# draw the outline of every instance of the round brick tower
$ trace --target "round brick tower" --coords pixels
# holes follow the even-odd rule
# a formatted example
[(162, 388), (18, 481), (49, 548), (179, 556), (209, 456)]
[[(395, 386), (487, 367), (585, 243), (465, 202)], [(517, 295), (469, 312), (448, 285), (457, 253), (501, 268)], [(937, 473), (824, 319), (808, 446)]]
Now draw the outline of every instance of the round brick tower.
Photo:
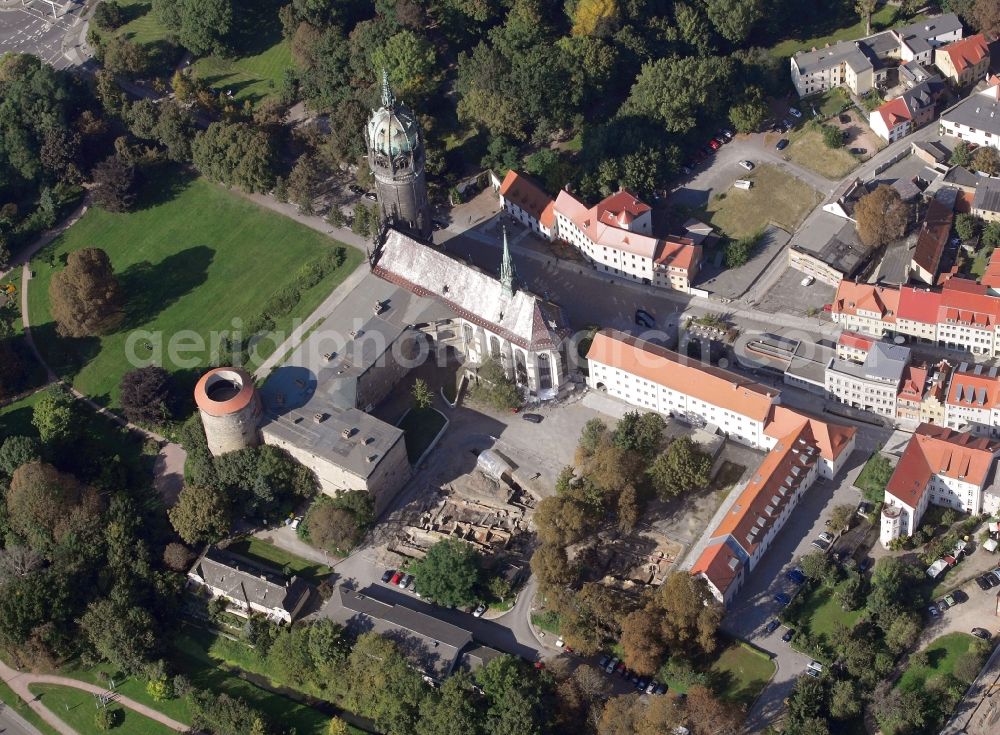
[(195, 387), (195, 399), (202, 421), (210, 451), (215, 456), (260, 444), (258, 429), (262, 414), (262, 404), (251, 376), (240, 368), (221, 367), (212, 370), (203, 375)]

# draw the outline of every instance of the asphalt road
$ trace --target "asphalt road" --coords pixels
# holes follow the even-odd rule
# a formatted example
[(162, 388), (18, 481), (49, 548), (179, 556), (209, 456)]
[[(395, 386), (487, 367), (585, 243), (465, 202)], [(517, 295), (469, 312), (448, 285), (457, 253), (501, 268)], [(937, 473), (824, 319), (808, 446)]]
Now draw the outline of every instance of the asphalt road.
[(0, 734), (5, 735), (41, 735), (39, 731), (31, 725), (9, 707), (0, 702)]

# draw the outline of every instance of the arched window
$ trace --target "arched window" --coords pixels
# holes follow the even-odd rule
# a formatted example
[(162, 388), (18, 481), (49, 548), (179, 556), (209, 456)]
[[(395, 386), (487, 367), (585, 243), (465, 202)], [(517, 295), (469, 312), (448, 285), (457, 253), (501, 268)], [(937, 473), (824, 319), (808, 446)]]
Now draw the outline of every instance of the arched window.
[(515, 382), (519, 385), (528, 385), (528, 378), (525, 355), (523, 351), (517, 350), (515, 353)]
[(499, 338), (494, 335), (489, 336), (490, 356), (498, 360), (501, 358), (501, 344)]
[(550, 359), (548, 353), (541, 353), (537, 356), (539, 380), (539, 389), (543, 390), (552, 388), (552, 383)]

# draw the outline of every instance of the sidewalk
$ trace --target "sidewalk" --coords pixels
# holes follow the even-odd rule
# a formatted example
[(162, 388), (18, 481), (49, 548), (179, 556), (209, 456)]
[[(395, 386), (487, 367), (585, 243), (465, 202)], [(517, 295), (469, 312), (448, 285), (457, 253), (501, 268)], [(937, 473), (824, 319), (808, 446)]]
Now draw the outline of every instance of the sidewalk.
[(178, 732), (185, 733), (189, 731), (189, 727), (153, 709), (128, 698), (120, 696), (101, 687), (71, 678), (17, 671), (0, 660), (0, 678), (19, 696), (24, 700), (33, 711), (62, 735), (78, 735), (75, 731), (49, 710), (29, 688), (30, 684), (51, 684), (80, 690), (93, 694), (112, 694), (112, 701), (126, 708), (162, 724), (167, 727)]

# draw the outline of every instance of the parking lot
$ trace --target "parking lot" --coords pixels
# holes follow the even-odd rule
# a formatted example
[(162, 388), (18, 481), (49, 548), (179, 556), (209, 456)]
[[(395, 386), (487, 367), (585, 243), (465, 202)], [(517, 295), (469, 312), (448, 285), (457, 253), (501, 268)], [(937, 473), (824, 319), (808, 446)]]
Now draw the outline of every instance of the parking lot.
[(721, 246), (711, 252), (707, 253), (695, 282), (695, 287), (704, 289), (716, 296), (724, 298), (735, 299), (742, 297), (777, 258), (785, 257), (782, 252), (791, 237), (789, 233), (773, 225), (768, 227), (748, 263), (738, 268), (728, 268), (725, 264), (725, 251)]
[(832, 302), (835, 292), (834, 288), (820, 281), (814, 281), (808, 285), (803, 285), (804, 274), (792, 268), (786, 268), (780, 278), (763, 296), (756, 305), (759, 310), (770, 313), (784, 313), (805, 316), (811, 315), (821, 320), (823, 313), (823, 306)]
[(34, 54), (56, 68), (64, 68), (71, 65), (71, 61), (63, 53), (64, 40), (70, 32), (80, 29), (82, 4), (70, 3), (68, 13), (57, 9), (57, 18), (53, 19), (50, 7), (47, 3), (37, 0), (25, 8), (19, 7), (0, 13), (0, 55), (7, 52)]

